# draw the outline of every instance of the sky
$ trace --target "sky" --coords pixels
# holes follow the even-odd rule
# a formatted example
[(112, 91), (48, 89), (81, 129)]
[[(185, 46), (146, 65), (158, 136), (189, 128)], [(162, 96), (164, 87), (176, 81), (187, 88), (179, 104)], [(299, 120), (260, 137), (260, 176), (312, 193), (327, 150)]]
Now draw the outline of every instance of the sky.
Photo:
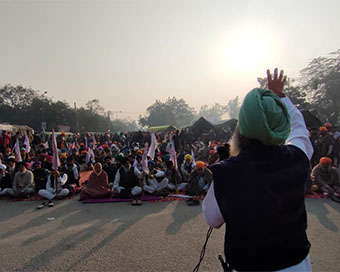
[(257, 86), (257, 77), (265, 77), (266, 69), (278, 67), (285, 70), (288, 77), (298, 78), (300, 70), (306, 67), (313, 58), (324, 56), (340, 48), (340, 22), (339, 17), (340, 1), (336, 0), (234, 0), (175, 0), (49, 1), (0, 1), (0, 86), (5, 84), (20, 85), (44, 92), (55, 100), (65, 100), (71, 105), (84, 106), (88, 100), (98, 99), (107, 112), (111, 110), (113, 117), (134, 120), (158, 99), (164, 102), (169, 97), (183, 98), (189, 105), (197, 110), (204, 104), (211, 106), (215, 103), (225, 104), (237, 96), (242, 99), (247, 92)]

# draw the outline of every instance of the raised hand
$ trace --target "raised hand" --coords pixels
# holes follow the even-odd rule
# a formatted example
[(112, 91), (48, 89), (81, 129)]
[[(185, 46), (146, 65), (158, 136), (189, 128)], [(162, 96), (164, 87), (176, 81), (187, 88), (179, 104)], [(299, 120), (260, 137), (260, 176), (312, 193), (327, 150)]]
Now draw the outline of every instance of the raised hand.
[(284, 72), (282, 69), (280, 72), (279, 78), (278, 75), (278, 70), (279, 69), (275, 68), (273, 78), (272, 76), (269, 69), (267, 71), (267, 77), (268, 85), (268, 89), (274, 92), (274, 93), (280, 97), (285, 97), (285, 95), (283, 91), (284, 85), (286, 81), (287, 76), (283, 76)]

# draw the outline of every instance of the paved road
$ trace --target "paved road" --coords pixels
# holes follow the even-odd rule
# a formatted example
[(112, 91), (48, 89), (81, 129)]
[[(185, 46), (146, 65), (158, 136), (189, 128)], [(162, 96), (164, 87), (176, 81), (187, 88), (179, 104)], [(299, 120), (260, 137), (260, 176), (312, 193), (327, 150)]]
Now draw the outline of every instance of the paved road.
[[(201, 248), (204, 242), (207, 229), (202, 216), (201, 207), (187, 207), (183, 201), (160, 203), (146, 203), (140, 207), (132, 206), (128, 203), (82, 204), (74, 199), (57, 202), (56, 206), (52, 208), (36, 209), (37, 202), (12, 202), (0, 201), (0, 271), (152, 271), (192, 271), (198, 260)], [(339, 233), (340, 225), (340, 204), (324, 199), (306, 199), (309, 224), (308, 234), (312, 245), (311, 258), (314, 271), (340, 271), (340, 237)], [(205, 258), (202, 263), (200, 271), (221, 271), (217, 258), (218, 253), (222, 251), (224, 229), (214, 230), (208, 243)], [(55, 221), (46, 221), (50, 217), (54, 217)]]

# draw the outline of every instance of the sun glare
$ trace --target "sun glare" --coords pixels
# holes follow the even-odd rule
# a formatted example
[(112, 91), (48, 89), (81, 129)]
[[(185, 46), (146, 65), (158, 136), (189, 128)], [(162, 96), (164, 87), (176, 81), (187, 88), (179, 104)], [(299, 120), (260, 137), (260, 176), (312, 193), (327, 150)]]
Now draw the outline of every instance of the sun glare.
[(268, 51), (269, 47), (267, 41), (257, 33), (253, 33), (249, 31), (250, 32), (240, 32), (235, 35), (230, 37), (227, 41), (226, 56), (225, 56), (227, 64), (229, 69), (233, 70), (242, 71), (246, 72), (247, 71), (256, 69), (262, 66), (266, 61), (268, 57), (269, 53)]

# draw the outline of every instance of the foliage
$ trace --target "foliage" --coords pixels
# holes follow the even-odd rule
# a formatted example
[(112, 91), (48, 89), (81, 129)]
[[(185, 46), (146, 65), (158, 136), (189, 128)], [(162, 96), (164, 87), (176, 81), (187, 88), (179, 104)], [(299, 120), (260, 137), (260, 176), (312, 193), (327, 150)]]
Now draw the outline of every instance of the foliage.
[(330, 53), (327, 57), (319, 57), (312, 60), (308, 65), (308, 66), (301, 71), (301, 81), (302, 87), (306, 90), (309, 95), (311, 102), (318, 112), (324, 115), (326, 120), (334, 124), (340, 123), (340, 119), (339, 115), (340, 111), (340, 49), (335, 52)]
[(161, 102), (160, 100), (156, 100), (155, 103), (148, 107), (147, 110), (148, 114), (144, 116), (139, 115), (139, 122), (143, 127), (150, 126), (173, 125), (179, 128), (186, 126), (191, 124), (195, 117), (194, 109), (191, 107), (182, 99), (177, 100), (174, 96), (173, 98), (168, 98), (166, 102)]
[(206, 105), (201, 106), (198, 115), (203, 117), (212, 123), (218, 123), (222, 120), (222, 116), (226, 113), (227, 109), (227, 107), (222, 105), (218, 103), (216, 103), (210, 108)]
[(239, 112), (241, 105), (240, 101), (238, 96), (237, 96), (233, 99), (229, 100), (225, 108), (227, 113), (228, 113), (230, 119), (235, 118), (233, 119), (238, 119)]
[(87, 109), (83, 108), (77, 109), (71, 108), (67, 102), (63, 101), (55, 101), (43, 95), (39, 95), (38, 91), (20, 86), (13, 86), (8, 84), (4, 86), (0, 87), (0, 122), (14, 124), (24, 124), (29, 126), (37, 131), (41, 131), (41, 122), (47, 122), (46, 130), (50, 131), (53, 129), (58, 130), (58, 125), (69, 126), (72, 132), (78, 132), (77, 119), (79, 126), (79, 132), (86, 132), (90, 131), (97, 132), (103, 132), (109, 129), (113, 132), (118, 131), (126, 131), (137, 130), (137, 123), (124, 120), (111, 120), (101, 114), (105, 109), (100, 106), (98, 98), (87, 102)]

